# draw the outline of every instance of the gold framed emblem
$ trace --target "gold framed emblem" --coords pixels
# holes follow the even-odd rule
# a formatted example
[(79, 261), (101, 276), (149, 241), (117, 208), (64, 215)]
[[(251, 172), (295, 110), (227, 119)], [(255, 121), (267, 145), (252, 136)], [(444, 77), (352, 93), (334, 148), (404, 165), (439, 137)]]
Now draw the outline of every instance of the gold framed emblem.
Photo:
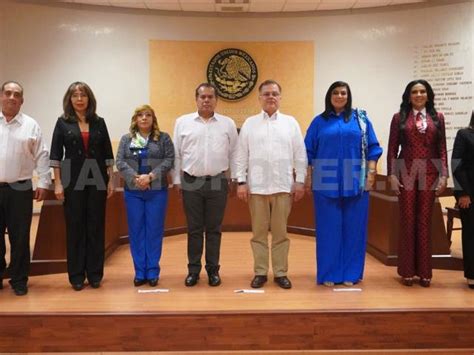
[(217, 89), (218, 96), (226, 100), (233, 101), (241, 99), (250, 93), (257, 83), (258, 73), (256, 63), (248, 53), (240, 49), (232, 48), (228, 48), (222, 50), (215, 54), (209, 62), (207, 69), (207, 76), (208, 82), (214, 85)]

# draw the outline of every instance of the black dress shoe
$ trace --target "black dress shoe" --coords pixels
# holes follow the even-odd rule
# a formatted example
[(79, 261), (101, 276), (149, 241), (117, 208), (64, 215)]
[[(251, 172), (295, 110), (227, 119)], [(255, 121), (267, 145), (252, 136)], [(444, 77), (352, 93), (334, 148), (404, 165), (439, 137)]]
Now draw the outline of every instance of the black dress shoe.
[(284, 276), (280, 277), (276, 277), (274, 278), (274, 282), (277, 283), (278, 286), (284, 289), (291, 289), (292, 287), (291, 281), (289, 280), (287, 276)]
[(95, 289), (99, 288), (101, 284), (101, 281), (91, 281), (93, 282), (89, 282), (91, 287)]
[(157, 286), (158, 282), (158, 278), (156, 278), (148, 280), (148, 282), (149, 286), (153, 287)]
[(254, 288), (259, 288), (263, 287), (263, 286), (267, 281), (267, 276), (265, 275), (256, 275), (252, 281), (251, 283), (251, 287)]
[(196, 285), (199, 279), (199, 274), (195, 273), (189, 273), (186, 278), (185, 281), (185, 286), (190, 287)]
[(208, 274), (208, 282), (210, 286), (219, 286), (221, 283), (221, 279), (218, 273)]
[(78, 283), (72, 284), (72, 288), (76, 291), (81, 291), (85, 286), (84, 282), (82, 282)]
[(135, 287), (138, 287), (146, 284), (148, 280), (140, 279), (135, 278), (133, 282)]
[(25, 285), (19, 285), (14, 287), (13, 286), (13, 290), (16, 296), (22, 296), (27, 294), (28, 292), (28, 287)]

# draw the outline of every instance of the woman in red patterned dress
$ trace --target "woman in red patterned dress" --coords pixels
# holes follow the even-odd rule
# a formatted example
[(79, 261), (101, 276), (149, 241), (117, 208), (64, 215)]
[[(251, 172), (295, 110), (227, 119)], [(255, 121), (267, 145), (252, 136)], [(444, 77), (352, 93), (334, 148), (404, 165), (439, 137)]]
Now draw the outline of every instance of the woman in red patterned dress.
[(432, 278), (431, 253), (431, 218), (435, 197), (441, 194), (446, 188), (448, 174), (444, 116), (436, 111), (434, 104), (434, 93), (430, 84), (424, 80), (414, 80), (408, 84), (402, 97), (402, 101), (399, 112), (394, 115), (391, 122), (387, 161), (388, 176), (392, 188), (399, 197), (400, 215), (400, 229), (398, 253), (398, 273), (401, 277), (402, 284), (412, 287), (415, 275), (420, 278), (420, 286), (429, 287)]

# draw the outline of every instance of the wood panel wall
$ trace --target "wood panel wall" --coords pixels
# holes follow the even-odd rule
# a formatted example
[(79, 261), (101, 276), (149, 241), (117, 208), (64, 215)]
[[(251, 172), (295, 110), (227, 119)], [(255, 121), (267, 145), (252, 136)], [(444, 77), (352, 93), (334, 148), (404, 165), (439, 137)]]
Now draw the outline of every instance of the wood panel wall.
[(0, 352), (23, 352), (162, 351), (275, 350), (324, 350), (417, 349), (474, 349), (474, 310), (404, 310), (385, 311), (381, 310), (363, 311), (279, 312), (215, 313), (153, 314), (44, 314), (0, 315)]
[[(388, 189), (385, 176), (378, 175), (377, 180), (377, 190), (371, 193), (368, 232), (368, 252), (386, 265), (396, 265), (397, 259), (398, 228), (399, 224), (399, 213), (397, 197)], [(41, 211), (35, 246), (32, 259), (32, 275), (62, 272), (66, 272), (66, 243), (64, 217), (62, 205), (55, 200), (54, 195), (51, 191)], [(123, 191), (119, 190), (114, 195), (107, 203), (106, 222), (106, 252), (108, 256), (119, 244), (127, 242), (128, 231), (125, 208), (123, 198)], [(432, 218), (433, 267), (437, 268), (462, 270), (462, 260), (451, 257), (440, 203), (436, 201)], [(306, 194), (302, 200), (293, 204), (288, 223), (289, 232), (311, 236), (315, 235), (314, 209), (312, 195)], [(236, 191), (232, 190), (229, 195), (223, 223), (223, 231), (251, 231), (250, 217), (248, 206), (237, 198)], [(186, 233), (186, 221), (183, 209), (181, 195), (174, 189), (170, 189), (169, 194), (167, 214), (165, 222), (165, 236)]]

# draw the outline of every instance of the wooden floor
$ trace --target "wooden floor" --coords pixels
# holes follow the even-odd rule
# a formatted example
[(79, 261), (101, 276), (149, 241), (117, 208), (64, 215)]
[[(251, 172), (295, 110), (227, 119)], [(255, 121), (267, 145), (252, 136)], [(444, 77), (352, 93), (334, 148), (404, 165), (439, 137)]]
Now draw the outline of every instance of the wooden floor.
[[(415, 349), (405, 350), (392, 350), (381, 349), (377, 350), (351, 351), (352, 350), (343, 351), (339, 350), (329, 351), (312, 350), (272, 351), (211, 351), (204, 351), (174, 352), (175, 351), (165, 352), (127, 352), (127, 355), (201, 355), (309, 355), (333, 355), (338, 354), (351, 355), (374, 354), (409, 355), (473, 355), (473, 351), (468, 349), (443, 349), (419, 350)], [(116, 355), (123, 354), (123, 352), (96, 352), (76, 353), (63, 353), (61, 354), (82, 355), (100, 355), (104, 354), (109, 355)], [(28, 354), (40, 354), (44, 355), (49, 354), (54, 355), (58, 353), (44, 353), (25, 353)]]
[[(107, 259), (104, 280), (101, 288), (95, 289), (88, 287), (80, 292), (72, 291), (65, 274), (30, 277), (28, 296), (16, 297), (4, 280), (4, 289), (0, 291), (0, 351), (147, 351), (162, 350), (183, 352), (193, 350), (201, 350), (195, 354), (203, 354), (211, 350), (242, 350), (242, 352), (222, 352), (227, 354), (266, 353), (265, 350), (286, 350), (285, 354), (314, 353), (324, 350), (357, 350), (374, 351), (403, 349), (436, 350), (440, 353), (473, 353), (474, 343), (474, 291), (469, 289), (461, 271), (434, 270), (433, 283), (429, 289), (416, 285), (410, 288), (400, 285), (395, 268), (385, 266), (367, 254), (365, 279), (351, 289), (343, 286), (329, 288), (315, 284), (315, 239), (306, 236), (290, 235), (291, 241), (289, 265), (289, 276), (293, 283), (293, 290), (282, 290), (270, 281), (262, 294), (234, 293), (238, 289), (248, 289), (253, 275), (252, 258), (249, 241), (251, 233), (224, 233), (221, 251), (221, 267), (222, 285), (214, 288), (208, 287), (205, 272), (197, 286), (190, 288), (185, 287), (183, 282), (187, 272), (186, 239), (184, 235), (165, 238), (161, 264), (162, 272), (158, 289), (168, 289), (168, 293), (140, 293), (154, 289), (147, 286), (135, 288), (132, 282), (134, 273), (128, 245), (123, 245)], [(22, 343), (16, 341), (17, 334), (22, 334)]]
[(289, 266), (289, 276), (293, 283), (293, 290), (283, 290), (270, 281), (264, 289), (265, 294), (238, 294), (233, 290), (250, 288), (249, 283), (253, 276), (252, 257), (249, 243), (250, 233), (224, 233), (221, 255), (221, 274), (223, 282), (220, 287), (212, 288), (207, 285), (207, 274), (203, 273), (197, 286), (190, 288), (185, 287), (183, 282), (186, 275), (186, 239), (184, 235), (165, 238), (161, 265), (162, 271), (158, 288), (170, 289), (168, 293), (137, 293), (138, 290), (152, 290), (147, 285), (136, 289), (132, 283), (134, 273), (128, 245), (123, 245), (107, 259), (104, 282), (100, 289), (87, 288), (80, 292), (73, 291), (68, 283), (66, 274), (47, 275), (31, 277), (29, 282), (30, 292), (25, 298), (16, 297), (6, 286), (0, 293), (2, 308), (1, 313), (22, 312), (124, 312), (226, 311), (308, 310), (375, 309), (381, 310), (445, 308), (474, 308), (474, 292), (467, 287), (461, 271), (435, 270), (431, 288), (423, 288), (417, 285), (410, 288), (399, 285), (395, 267), (386, 267), (368, 254), (364, 281), (354, 287), (361, 291), (350, 291), (344, 286), (329, 288), (315, 284), (315, 248), (314, 239), (306, 236), (290, 235), (291, 239)]

